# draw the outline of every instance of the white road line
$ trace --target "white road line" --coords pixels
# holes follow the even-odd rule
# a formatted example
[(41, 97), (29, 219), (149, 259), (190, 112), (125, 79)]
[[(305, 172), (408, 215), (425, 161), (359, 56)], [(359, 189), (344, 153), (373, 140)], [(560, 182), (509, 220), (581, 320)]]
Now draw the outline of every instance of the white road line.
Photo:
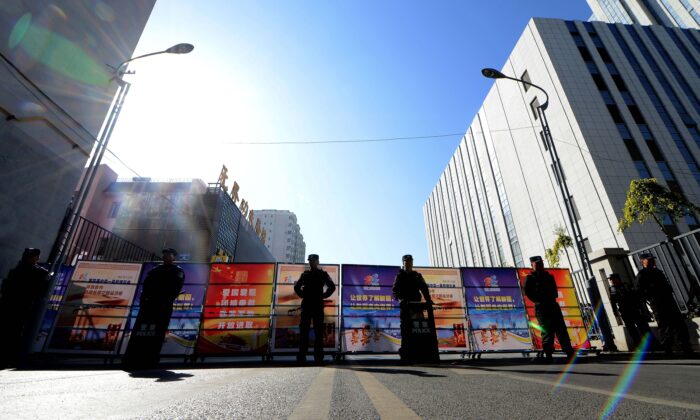
[(328, 419), (329, 415), (331, 402), (335, 369), (331, 368), (322, 368), (320, 372), (310, 385), (306, 393), (289, 418), (291, 420)]
[[(564, 388), (601, 395), (608, 397), (619, 397), (630, 400), (652, 404), (684, 409), (700, 411), (700, 404), (690, 403), (643, 396), (634, 394), (620, 393), (615, 393), (607, 390), (564, 383), (558, 386)], [(491, 374), (511, 379), (550, 386), (555, 386), (558, 382), (531, 377), (511, 374), (503, 372), (485, 371)], [(453, 368), (452, 371), (458, 374), (465, 375), (471, 374), (471, 372), (462, 372), (462, 370), (475, 370), (473, 369), (459, 369)]]
[(381, 419), (421, 419), (418, 415), (405, 404), (393, 393), (376, 379), (370, 372), (355, 370), (355, 373), (359, 380), (367, 395), (370, 399)]

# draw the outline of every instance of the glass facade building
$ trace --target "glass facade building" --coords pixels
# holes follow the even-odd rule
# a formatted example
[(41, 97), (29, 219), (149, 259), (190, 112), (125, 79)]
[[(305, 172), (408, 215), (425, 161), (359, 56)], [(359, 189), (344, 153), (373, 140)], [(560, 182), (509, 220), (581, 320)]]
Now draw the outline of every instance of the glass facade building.
[(591, 20), (613, 23), (652, 25), (660, 25), (683, 28), (700, 29), (700, 0), (587, 0), (593, 12)]

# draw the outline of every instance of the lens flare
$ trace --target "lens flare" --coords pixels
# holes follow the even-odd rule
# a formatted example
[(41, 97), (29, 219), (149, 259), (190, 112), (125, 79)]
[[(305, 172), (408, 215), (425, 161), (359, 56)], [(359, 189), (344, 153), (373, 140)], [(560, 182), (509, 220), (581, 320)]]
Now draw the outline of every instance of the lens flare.
[[(569, 361), (550, 391), (551, 394), (555, 394), (557, 391), (570, 375), (579, 358), (581, 354), (581, 348), (576, 350), (576, 351)], [(595, 319), (599, 319), (600, 313), (603, 309), (602, 302), (598, 302), (595, 309)], [(587, 337), (590, 337), (592, 330), (594, 326), (593, 320), (587, 332)]]
[(642, 339), (639, 345), (632, 356), (627, 366), (618, 380), (611, 396), (606, 403), (604, 408), (600, 416), (600, 420), (608, 419), (615, 411), (621, 399), (625, 396), (627, 391), (633, 382), (641, 366), (641, 362), (644, 358), (645, 353), (648, 351), (652, 340), (652, 335), (647, 332)]
[(15, 24), (10, 34), (8, 44), (11, 49), (20, 48), (36, 61), (41, 63), (61, 75), (83, 83), (99, 86), (109, 86), (111, 76), (105, 66), (101, 64), (79, 46), (70, 40), (47, 29), (33, 22), (31, 13), (26, 13)]
[(544, 331), (542, 327), (539, 325), (531, 321), (529, 321), (529, 325), (533, 328), (541, 332), (543, 332)]

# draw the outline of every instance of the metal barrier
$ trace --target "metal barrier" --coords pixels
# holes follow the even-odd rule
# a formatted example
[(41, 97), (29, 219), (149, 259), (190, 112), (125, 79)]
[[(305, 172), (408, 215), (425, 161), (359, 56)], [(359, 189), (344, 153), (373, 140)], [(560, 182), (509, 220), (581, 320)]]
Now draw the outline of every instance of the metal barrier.
[(595, 308), (591, 302), (588, 290), (588, 282), (584, 270), (579, 270), (571, 273), (572, 279), (579, 303), (579, 305), (584, 323), (588, 331), (589, 339), (594, 340), (602, 340), (603, 336), (601, 328), (595, 315)]
[(700, 296), (698, 292), (700, 287), (700, 234), (700, 229), (675, 237), (670, 241), (666, 241), (628, 253), (630, 262), (637, 272), (642, 268), (639, 256), (645, 253), (649, 253), (655, 256), (657, 261), (657, 267), (664, 272), (673, 290), (675, 300), (682, 313), (697, 316), (700, 312)]

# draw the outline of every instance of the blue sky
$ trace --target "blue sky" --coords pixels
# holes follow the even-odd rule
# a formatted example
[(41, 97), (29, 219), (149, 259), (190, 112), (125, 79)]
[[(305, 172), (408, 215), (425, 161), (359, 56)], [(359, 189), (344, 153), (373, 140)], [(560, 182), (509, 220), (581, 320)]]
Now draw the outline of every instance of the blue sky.
[(229, 168), (229, 177), (241, 185), (240, 195), (256, 209), (288, 209), (296, 213), (310, 253), (320, 253), (322, 262), (347, 263), (400, 264), (401, 254), (413, 253), (416, 265), (429, 265), (422, 207), (460, 140), (460, 135), (425, 140), (311, 145), (246, 145), (234, 143), (275, 141), (372, 139), (464, 133), (492, 83), (479, 75), (482, 67), (501, 67), (531, 16), (586, 20), (591, 13), (584, 0), (441, 1), (214, 1), (158, 0), (135, 53), (158, 51), (180, 42), (193, 43), (196, 49), (187, 56), (163, 55), (134, 62), (129, 80), (133, 84), (109, 147), (129, 168), (108, 156), (106, 161), (125, 177), (136, 174), (161, 179), (199, 178), (214, 183), (223, 163)]

